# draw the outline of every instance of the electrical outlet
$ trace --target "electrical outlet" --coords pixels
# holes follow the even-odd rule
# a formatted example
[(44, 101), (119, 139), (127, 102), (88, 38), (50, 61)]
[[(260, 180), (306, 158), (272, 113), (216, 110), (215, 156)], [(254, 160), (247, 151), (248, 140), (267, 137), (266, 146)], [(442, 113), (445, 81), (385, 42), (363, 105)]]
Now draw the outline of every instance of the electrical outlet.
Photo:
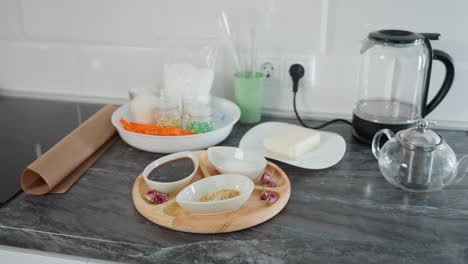
[(270, 84), (274, 84), (275, 83), (280, 84), (281, 80), (282, 80), (281, 71), (281, 59), (276, 58), (272, 57), (259, 57), (258, 71), (264, 73), (266, 81), (270, 83)]
[(261, 67), (261, 71), (265, 74), (265, 78), (269, 79), (270, 77), (271, 79), (273, 75), (274, 77), (275, 69), (275, 68), (273, 64), (269, 62), (265, 62), (259, 67)]
[(286, 70), (287, 77), (284, 79), (288, 80), (285, 83), (290, 90), (292, 86), (292, 81), (291, 77), (289, 73), (289, 68), (294, 64), (300, 64), (304, 67), (305, 71), (304, 77), (299, 81), (299, 90), (302, 88), (311, 88), (316, 86), (316, 57), (309, 55), (296, 55), (292, 56), (285, 56), (284, 63)]

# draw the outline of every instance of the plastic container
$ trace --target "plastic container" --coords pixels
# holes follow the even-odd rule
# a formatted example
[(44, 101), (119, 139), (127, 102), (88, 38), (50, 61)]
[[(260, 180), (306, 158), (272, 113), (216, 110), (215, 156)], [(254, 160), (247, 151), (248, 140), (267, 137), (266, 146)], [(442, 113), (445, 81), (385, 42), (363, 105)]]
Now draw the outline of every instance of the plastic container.
[(240, 122), (246, 124), (259, 122), (261, 118), (261, 111), (263, 104), (264, 74), (259, 72), (255, 72), (255, 76), (250, 72), (239, 72), (234, 74), (235, 98), (236, 102), (241, 109), (241, 113)]

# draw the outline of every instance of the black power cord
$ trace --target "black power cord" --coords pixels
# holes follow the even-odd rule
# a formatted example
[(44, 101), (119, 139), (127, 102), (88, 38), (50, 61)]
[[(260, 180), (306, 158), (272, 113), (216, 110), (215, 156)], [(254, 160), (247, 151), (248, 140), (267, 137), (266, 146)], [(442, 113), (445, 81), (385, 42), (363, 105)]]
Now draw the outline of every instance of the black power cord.
[(316, 129), (320, 129), (337, 122), (342, 122), (348, 124), (352, 126), (352, 123), (347, 120), (343, 119), (334, 119), (317, 126), (314, 127), (306, 125), (300, 116), (297, 110), (296, 103), (296, 97), (298, 89), (299, 80), (304, 76), (305, 71), (303, 66), (299, 64), (294, 64), (290, 67), (289, 72), (293, 82), (293, 108), (296, 116), (301, 125), (307, 128)]

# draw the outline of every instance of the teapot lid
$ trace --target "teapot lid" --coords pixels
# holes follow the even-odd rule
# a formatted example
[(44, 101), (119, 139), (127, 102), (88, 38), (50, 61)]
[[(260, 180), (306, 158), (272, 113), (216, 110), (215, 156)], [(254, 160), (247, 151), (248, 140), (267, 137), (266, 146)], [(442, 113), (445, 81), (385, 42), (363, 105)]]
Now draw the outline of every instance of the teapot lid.
[(410, 149), (417, 149), (415, 148), (421, 149), (425, 151), (432, 151), (444, 142), (444, 140), (442, 137), (432, 130), (427, 128), (429, 122), (423, 119), (419, 119), (417, 123), (416, 127), (401, 131), (397, 135), (398, 140), (406, 147)]

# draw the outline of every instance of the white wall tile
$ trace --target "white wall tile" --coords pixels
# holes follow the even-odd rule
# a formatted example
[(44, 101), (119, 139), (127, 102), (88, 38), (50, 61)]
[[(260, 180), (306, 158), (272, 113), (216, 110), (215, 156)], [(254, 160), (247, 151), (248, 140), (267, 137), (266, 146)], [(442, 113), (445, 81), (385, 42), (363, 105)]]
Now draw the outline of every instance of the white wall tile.
[(0, 39), (17, 39), (21, 37), (21, 22), (19, 14), (20, 14), (18, 1), (14, 0), (0, 0)]
[[(445, 98), (433, 112), (427, 118), (438, 120), (461, 122), (468, 122), (468, 105), (466, 101), (468, 97), (468, 91), (467, 87), (468, 81), (468, 61), (466, 61), (457, 63), (456, 68), (455, 80), (451, 89)], [(431, 78), (431, 87), (428, 102), (438, 90), (440, 88), (445, 71), (441, 65), (437, 63), (434, 63), (433, 74), (434, 78)]]
[(138, 86), (150, 86), (154, 87), (159, 84), (162, 75), (162, 59), (160, 51), (156, 49), (142, 48), (101, 47), (85, 47), (82, 52), (83, 94), (87, 96), (92, 96), (118, 98), (128, 98), (128, 91), (131, 87)]
[(267, 26), (265, 32), (260, 32), (259, 37), (259, 45), (260, 49), (281, 53), (290, 53), (303, 52), (318, 53), (320, 46), (321, 12), (321, 0), (291, 0), (289, 1), (275, 1), (269, 15), (270, 21)]
[(357, 91), (356, 80), (359, 68), (359, 57), (339, 57), (327, 56), (318, 58), (316, 77), (316, 85), (311, 88), (302, 89), (302, 95), (298, 101), (302, 108), (306, 111), (314, 113), (335, 114), (351, 115)]
[(406, 29), (411, 31), (420, 32), (438, 32), (442, 34), (441, 41), (434, 41), (434, 48), (444, 49), (458, 59), (468, 59), (468, 53), (464, 51), (464, 47), (468, 47), (468, 34), (463, 33), (468, 20), (467, 14), (468, 6), (468, 1), (460, 0), (443, 1), (431, 0), (415, 0), (411, 1), (401, 0), (390, 1), (356, 0), (352, 1), (346, 0), (330, 0), (330, 4), (328, 32), (328, 54), (337, 55), (355, 55), (359, 53), (360, 45), (360, 41), (366, 37), (369, 32), (376, 30), (388, 28)]
[(166, 34), (166, 11), (165, 0), (142, 0), (138, 1), (128, 0), (102, 0), (98, 1), (90, 0), (22, 0), (23, 15), (24, 19), (25, 32), (29, 38), (53, 40), (82, 41), (142, 45), (147, 46), (152, 45), (159, 39), (164, 38)]
[(167, 18), (168, 38), (173, 39), (215, 39), (221, 37), (221, 30), (219, 22), (219, 18), (222, 10), (224, 1), (211, 0), (203, 1), (181, 0), (169, 0), (167, 12), (169, 14)]
[(0, 45), (0, 88), (8, 90), (37, 92), (56, 93), (61, 94), (80, 95), (81, 91), (80, 84), (81, 80), (79, 62), (79, 51), (77, 47), (58, 44), (28, 43), (9, 42), (3, 41)]

